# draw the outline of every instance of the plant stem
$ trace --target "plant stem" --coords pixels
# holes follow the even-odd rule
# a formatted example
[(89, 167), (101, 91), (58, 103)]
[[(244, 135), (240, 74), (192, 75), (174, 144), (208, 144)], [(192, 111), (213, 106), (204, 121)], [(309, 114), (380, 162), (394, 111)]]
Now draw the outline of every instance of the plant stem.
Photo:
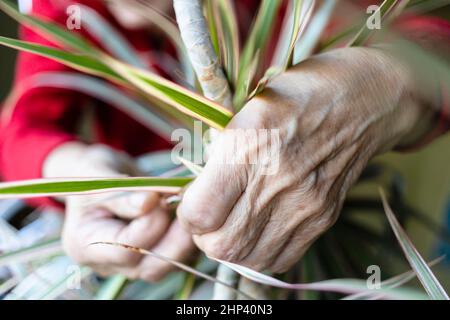
[[(221, 67), (213, 46), (211, 40), (208, 27), (202, 9), (202, 4), (200, 0), (174, 0), (174, 8), (182, 39), (186, 47), (191, 62), (196, 73), (204, 95), (208, 98), (232, 110), (232, 94), (227, 80)], [(234, 271), (220, 264), (217, 273), (217, 279), (236, 287), (239, 277)], [(236, 292), (220, 284), (216, 284), (215, 286), (213, 299), (217, 299), (232, 300), (236, 299)]]
[(232, 110), (232, 96), (230, 88), (212, 44), (207, 24), (202, 9), (201, 1), (197, 0), (174, 0), (174, 8), (182, 39), (186, 47), (190, 59), (196, 73), (203, 92), (206, 97)]

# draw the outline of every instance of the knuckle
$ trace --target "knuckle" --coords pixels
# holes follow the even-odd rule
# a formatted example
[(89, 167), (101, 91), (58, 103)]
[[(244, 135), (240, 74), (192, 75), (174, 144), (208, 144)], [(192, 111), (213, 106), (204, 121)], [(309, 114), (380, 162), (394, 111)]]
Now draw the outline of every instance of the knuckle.
[(337, 220), (338, 216), (338, 214), (333, 210), (328, 209), (328, 210), (323, 211), (323, 213), (319, 219), (318, 223), (322, 230), (326, 230), (333, 225), (334, 225)]
[(223, 239), (220, 237), (216, 237), (216, 238), (206, 241), (203, 246), (203, 250), (208, 257), (228, 262), (237, 262), (237, 250), (230, 245)]
[(265, 98), (261, 96), (257, 96), (248, 102), (245, 106), (233, 119), (228, 126), (227, 129), (250, 128), (265, 128), (268, 121), (273, 113), (268, 112), (271, 109), (269, 104)]
[(328, 210), (329, 204), (327, 200), (327, 195), (319, 188), (315, 188), (308, 193), (306, 204), (307, 202), (307, 208), (310, 213), (311, 211), (311, 215), (320, 216), (322, 215)]
[(214, 219), (213, 215), (209, 207), (210, 207), (205, 201), (201, 201), (195, 202), (187, 199), (187, 200), (182, 202), (177, 211), (178, 216), (183, 223), (188, 229), (190, 231), (194, 233), (204, 233), (209, 232), (214, 230), (216, 226), (216, 219)]
[(310, 209), (311, 215), (313, 218), (316, 229), (321, 230), (327, 229), (336, 222), (337, 216), (334, 202), (329, 202), (331, 201), (325, 200), (327, 196), (324, 196), (322, 192), (316, 192), (315, 195), (314, 200), (311, 201), (311, 205)]
[(317, 217), (323, 218), (326, 213), (328, 210), (328, 203), (322, 199), (318, 199), (314, 201), (313, 200), (312, 210), (313, 208), (313, 212)]
[(290, 270), (292, 266), (293, 265), (285, 264), (277, 264), (279, 265), (274, 265), (274, 266), (269, 268), (269, 271), (274, 273), (277, 274), (281, 274), (286, 272)]
[(241, 265), (251, 269), (259, 272), (265, 270), (267, 266), (267, 262), (262, 261), (261, 262), (259, 258), (258, 261), (239, 261), (238, 263)]

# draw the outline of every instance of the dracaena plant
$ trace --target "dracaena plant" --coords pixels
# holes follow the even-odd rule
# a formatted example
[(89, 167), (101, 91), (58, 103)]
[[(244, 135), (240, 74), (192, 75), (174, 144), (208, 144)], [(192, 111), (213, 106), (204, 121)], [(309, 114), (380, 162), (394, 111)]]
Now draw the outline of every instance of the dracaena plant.
[[(108, 31), (108, 37), (114, 37), (116, 46), (110, 46), (104, 37), (96, 38), (109, 52), (100, 49), (82, 37), (54, 23), (21, 13), (11, 1), (0, 1), (0, 9), (13, 18), (56, 44), (58, 48), (1, 37), (0, 44), (51, 59), (75, 69), (78, 73), (54, 73), (38, 74), (17, 87), (6, 102), (6, 117), (12, 112), (15, 100), (28, 88), (43, 86), (71, 89), (93, 96), (125, 112), (162, 136), (168, 137), (176, 124), (189, 127), (193, 117), (215, 130), (222, 130), (247, 101), (260, 92), (271, 79), (309, 56), (317, 44), (337, 1), (325, 1), (319, 8), (315, 0), (295, 0), (289, 1), (263, 0), (245, 42), (240, 43), (237, 25), (237, 14), (230, 0), (181, 1), (173, 0), (178, 26), (169, 18), (157, 12), (144, 1), (134, 0), (129, 7), (153, 21), (175, 45), (184, 71), (183, 85), (165, 79), (140, 64), (137, 55), (109, 24), (89, 8), (82, 7), (84, 24), (96, 36)], [(191, 267), (142, 249), (131, 247), (126, 244), (106, 243), (92, 245), (113, 245), (168, 261), (186, 272), (216, 283), (215, 298), (233, 299), (240, 295), (247, 298), (253, 298), (248, 287), (256, 283), (285, 289), (334, 292), (351, 295), (347, 298), (424, 298), (419, 291), (397, 288), (417, 276), (431, 299), (448, 299), (447, 295), (406, 235), (383, 196), (385, 212), (403, 250), (413, 270), (383, 282), (381, 289), (375, 292), (368, 290), (365, 281), (356, 279), (341, 279), (311, 282), (316, 277), (307, 275), (318, 258), (314, 252), (335, 256), (334, 248), (325, 248), (330, 242), (320, 240), (317, 246), (299, 263), (305, 283), (292, 284), (235, 264), (219, 261), (217, 279)], [(200, 167), (184, 159), (183, 164), (194, 174), (180, 177), (89, 178), (69, 179), (35, 180), (0, 184), (0, 198), (23, 198), (43, 196), (58, 196), (115, 191), (153, 190), (177, 195), (202, 171)], [(339, 40), (347, 39), (349, 46), (364, 44), (373, 34), (364, 24), (327, 40), (321, 47), (327, 49)], [(267, 67), (267, 48), (274, 22), (284, 1), (289, 6), (272, 63)], [(378, 11), (386, 21), (417, 2), (385, 0)], [(56, 241), (0, 256), (0, 265), (17, 258), (59, 246)], [(113, 277), (107, 281), (99, 296), (110, 298), (115, 297), (125, 283), (123, 278)], [(343, 219), (342, 229), (350, 226), (369, 239), (373, 235), (350, 220)], [(180, 297), (188, 297), (194, 285), (194, 279), (186, 276)], [(126, 88), (128, 93), (118, 94), (115, 85)], [(321, 268), (331, 262), (325, 258)], [(200, 88), (197, 93), (193, 88), (198, 84)], [(239, 275), (243, 277), (238, 288)]]

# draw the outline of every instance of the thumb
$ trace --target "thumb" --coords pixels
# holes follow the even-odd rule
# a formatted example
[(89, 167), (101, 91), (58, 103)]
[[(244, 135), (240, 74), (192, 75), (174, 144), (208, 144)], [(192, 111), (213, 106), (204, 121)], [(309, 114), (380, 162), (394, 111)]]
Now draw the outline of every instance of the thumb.
[(187, 189), (177, 210), (178, 217), (183, 227), (193, 234), (202, 234), (214, 231), (220, 228), (225, 222), (229, 214), (245, 188), (246, 182), (246, 167), (243, 165), (237, 165), (224, 164), (219, 161), (215, 161), (212, 158), (206, 165), (203, 171)]

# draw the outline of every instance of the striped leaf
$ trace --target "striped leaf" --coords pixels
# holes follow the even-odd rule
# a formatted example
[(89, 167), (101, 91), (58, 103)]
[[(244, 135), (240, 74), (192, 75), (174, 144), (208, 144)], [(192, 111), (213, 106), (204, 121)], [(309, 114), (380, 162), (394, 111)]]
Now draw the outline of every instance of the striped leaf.
[(103, 57), (105, 63), (99, 61), (86, 55), (74, 54), (58, 49), (4, 37), (0, 37), (0, 44), (16, 49), (28, 52), (49, 58), (59, 62), (77, 70), (94, 75), (100, 76), (106, 79), (122, 84), (130, 85), (127, 81), (131, 83), (149, 96), (167, 104), (177, 109), (218, 129), (223, 129), (232, 118), (232, 113), (219, 105), (195, 93), (152, 73), (132, 67), (106, 56)]
[(238, 78), (236, 86), (236, 91), (234, 101), (235, 108), (240, 109), (247, 100), (250, 88), (247, 84), (252, 83), (254, 73), (250, 72), (253, 66), (252, 65), (255, 60), (262, 61), (264, 59), (257, 59), (258, 55), (263, 55), (264, 50), (270, 40), (270, 36), (278, 10), (281, 2), (278, 0), (263, 0), (260, 6), (255, 22), (248, 39), (245, 45), (241, 57)]
[(131, 67), (116, 60), (110, 59), (109, 64), (130, 82), (147, 94), (156, 98), (172, 106), (186, 114), (200, 120), (217, 129), (224, 129), (231, 120), (233, 115), (230, 111), (216, 103), (202, 96), (154, 74), (147, 72), (143, 70)]
[(384, 192), (381, 188), (380, 193), (382, 200), (384, 209), (390, 224), (399, 243), (409, 263), (431, 299), (436, 300), (449, 300), (449, 297), (427, 264), (421, 256), (396, 218), (395, 215), (389, 205)]
[(220, 54), (221, 59), (230, 84), (236, 85), (239, 68), (240, 51), (239, 36), (238, 23), (234, 6), (232, 2), (225, 0), (210, 0), (206, 2), (206, 12), (210, 28), (212, 41), (217, 53)]
[(124, 83), (123, 78), (103, 63), (87, 55), (70, 53), (62, 50), (38, 44), (23, 41), (0, 36), (0, 44), (14, 49), (23, 51), (42, 56), (56, 61), (82, 72), (102, 77), (115, 82)]
[(26, 181), (3, 183), (0, 184), (0, 199), (7, 198), (28, 198), (48, 196), (72, 195), (97, 193), (109, 191), (135, 191), (142, 190), (155, 191), (167, 193), (179, 193), (183, 187), (184, 187), (194, 179), (188, 177), (168, 178), (137, 177), (131, 178), (67, 178), (26, 180)]
[(103, 77), (124, 84), (124, 78), (131, 82), (146, 94), (171, 106), (218, 129), (223, 129), (231, 119), (232, 114), (220, 106), (194, 93), (143, 69), (135, 69), (134, 73), (126, 64), (122, 64), (91, 46), (82, 38), (52, 23), (43, 21), (33, 17), (21, 14), (13, 5), (6, 3), (1, 7), (14, 18), (51, 40), (56, 40), (59, 44), (79, 50), (83, 55), (69, 53), (62, 50), (36, 44), (0, 37), (0, 43), (10, 47), (50, 58), (80, 71)]
[(29, 15), (22, 14), (12, 2), (8, 0), (2, 0), (0, 3), (0, 9), (21, 24), (25, 25), (46, 38), (50, 37), (49, 41), (55, 41), (59, 44), (63, 45), (64, 47), (74, 49), (81, 53), (97, 55), (100, 51), (94, 47), (94, 45), (74, 33), (67, 30), (52, 22), (44, 21)]
[(0, 267), (8, 265), (12, 263), (30, 262), (40, 258), (44, 259), (45, 258), (63, 253), (63, 251), (60, 239), (53, 239), (38, 243), (31, 246), (13, 251), (4, 253), (0, 255)]
[[(356, 35), (350, 42), (347, 46), (360, 46), (364, 45), (376, 29), (374, 30), (369, 29), (366, 24), (366, 20), (364, 20), (364, 25), (360, 29)], [(382, 22), (387, 18), (389, 14), (402, 0), (385, 0), (379, 7), (372, 15), (372, 17), (377, 16), (375, 15), (380, 15)]]

